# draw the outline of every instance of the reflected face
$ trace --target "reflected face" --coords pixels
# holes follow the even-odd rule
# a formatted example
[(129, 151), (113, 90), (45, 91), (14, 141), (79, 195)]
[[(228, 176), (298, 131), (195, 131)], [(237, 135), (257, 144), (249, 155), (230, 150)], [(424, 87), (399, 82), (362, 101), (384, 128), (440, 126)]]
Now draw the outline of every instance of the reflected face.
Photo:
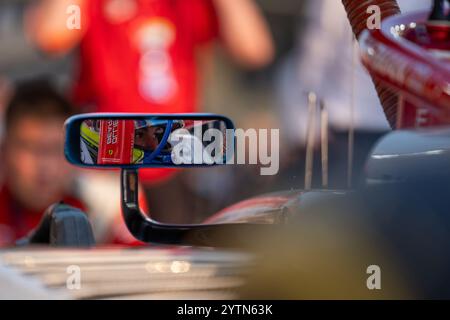
[[(83, 165), (92, 166), (99, 166), (118, 167), (128, 165), (152, 167), (150, 165), (172, 167), (182, 164), (192, 165), (194, 157), (197, 165), (203, 159), (207, 165), (222, 161), (226, 149), (226, 132), (228, 124), (221, 119), (182, 119), (165, 119), (158, 115), (157, 117), (121, 117), (104, 118), (98, 117), (81, 119), (77, 117), (74, 122), (68, 121), (66, 129), (69, 135), (69, 140), (79, 140), (79, 148), (71, 145), (66, 149), (69, 161), (78, 158)], [(203, 155), (204, 149), (211, 154)], [(78, 164), (77, 159), (73, 162)]]
[(61, 200), (71, 182), (70, 168), (64, 158), (63, 150), (64, 140), (62, 127), (64, 119), (40, 119), (36, 117), (30, 116), (16, 121), (6, 134), (4, 146), (4, 159), (6, 182), (14, 197), (25, 207), (32, 210), (44, 210), (53, 203)]
[(157, 148), (164, 133), (164, 128), (160, 127), (146, 127), (144, 128), (140, 128), (135, 131), (135, 139), (134, 143), (136, 147), (141, 149), (145, 151), (153, 151)]

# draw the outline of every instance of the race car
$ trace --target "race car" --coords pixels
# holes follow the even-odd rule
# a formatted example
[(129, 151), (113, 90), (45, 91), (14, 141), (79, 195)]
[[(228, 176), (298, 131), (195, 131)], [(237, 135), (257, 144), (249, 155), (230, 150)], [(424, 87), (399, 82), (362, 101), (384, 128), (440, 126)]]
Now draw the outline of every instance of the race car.
[[(122, 167), (122, 204), (124, 220), (130, 232), (141, 241), (170, 247), (152, 247), (135, 250), (117, 249), (103, 251), (89, 250), (8, 250), (0, 253), (0, 259), (7, 270), (0, 272), (0, 276), (12, 271), (15, 277), (0, 277), (20, 297), (24, 292), (40, 299), (50, 292), (57, 297), (81, 298), (104, 297), (199, 297), (210, 299), (232, 292), (229, 297), (293, 299), (306, 298), (360, 298), (368, 299), (391, 298), (450, 298), (450, 196), (450, 132), (448, 128), (450, 104), (450, 65), (449, 60), (450, 28), (442, 1), (436, 0), (432, 11), (402, 16), (394, 0), (343, 0), (350, 22), (361, 45), (362, 59), (373, 78), (387, 117), (395, 131), (383, 137), (368, 156), (364, 184), (351, 190), (284, 191), (251, 199), (231, 206), (199, 225), (177, 225), (163, 224), (152, 220), (142, 212), (137, 201), (138, 185), (137, 168), (151, 163), (129, 160), (136, 147), (133, 134), (129, 134), (127, 160), (115, 167)], [(93, 246), (89, 223), (81, 212), (57, 205), (49, 210), (42, 233), (37, 232), (26, 244), (38, 243), (59, 246)], [(95, 119), (88, 115), (70, 122), (66, 151), (70, 162), (80, 165), (99, 165), (99, 139), (86, 136), (95, 125), (87, 129), (82, 122)], [(67, 266), (80, 266), (87, 269), (88, 284), (75, 292), (66, 286)], [(381, 30), (366, 30), (366, 10), (369, 5), (378, 5), (384, 18)], [(370, 270), (382, 270), (382, 291), (370, 283)], [(213, 119), (211, 115), (173, 115), (165, 119), (185, 121), (191, 117)], [(131, 133), (143, 119), (129, 114), (126, 123), (133, 123)], [(96, 120), (119, 121), (118, 115), (98, 115)], [(97, 144), (97, 154), (89, 151), (88, 143)], [(155, 135), (169, 135), (173, 132), (167, 129)], [(32, 281), (34, 290), (27, 289), (26, 281)], [(79, 145), (80, 134), (86, 148)], [(12, 293), (0, 290), (4, 297)], [(106, 272), (103, 277), (97, 272)]]

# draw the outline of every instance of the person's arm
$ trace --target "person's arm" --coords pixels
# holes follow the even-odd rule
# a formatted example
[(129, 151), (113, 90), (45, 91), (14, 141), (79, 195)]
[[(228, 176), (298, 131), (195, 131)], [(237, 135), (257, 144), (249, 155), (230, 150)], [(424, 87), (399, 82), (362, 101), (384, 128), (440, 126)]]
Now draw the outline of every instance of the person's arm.
[[(79, 42), (83, 36), (87, 28), (86, 21), (86, 12), (87, 0), (43, 0), (31, 6), (25, 17), (25, 29), (29, 38), (42, 50), (48, 53), (55, 54), (62, 54), (66, 53), (75, 47)], [(68, 8), (73, 5), (80, 7), (81, 29), (68, 29), (67, 22), (71, 17), (71, 12), (68, 12)]]
[(270, 63), (274, 57), (274, 47), (270, 31), (266, 22), (256, 4), (251, 0), (213, 0), (218, 15), (220, 35), (225, 47), (231, 55), (238, 63), (251, 68), (256, 68), (264, 66)]

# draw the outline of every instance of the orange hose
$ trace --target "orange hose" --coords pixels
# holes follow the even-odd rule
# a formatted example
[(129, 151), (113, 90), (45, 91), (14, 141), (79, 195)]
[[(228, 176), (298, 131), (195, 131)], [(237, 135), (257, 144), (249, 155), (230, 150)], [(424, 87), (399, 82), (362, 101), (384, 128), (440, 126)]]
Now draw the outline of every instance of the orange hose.
[[(398, 14), (401, 12), (396, 0), (341, 0), (344, 6), (350, 23), (357, 39), (360, 35), (367, 27), (367, 20), (370, 16), (367, 12), (368, 7), (372, 5), (380, 6), (382, 19)], [(398, 100), (398, 94), (384, 85), (380, 81), (373, 79), (376, 90), (385, 114), (392, 128), (394, 128), (396, 124)]]

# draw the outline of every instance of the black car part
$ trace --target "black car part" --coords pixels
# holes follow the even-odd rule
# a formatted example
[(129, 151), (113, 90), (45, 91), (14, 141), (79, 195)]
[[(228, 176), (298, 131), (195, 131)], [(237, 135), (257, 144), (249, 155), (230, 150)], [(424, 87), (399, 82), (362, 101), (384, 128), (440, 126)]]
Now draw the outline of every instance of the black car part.
[(140, 208), (138, 198), (138, 171), (135, 169), (123, 169), (121, 176), (121, 196), (123, 217), (126, 225), (131, 234), (138, 240), (143, 242), (174, 245), (224, 247), (242, 247), (246, 245), (249, 235), (258, 232), (269, 232), (277, 225), (267, 224), (252, 224), (246, 223), (212, 224), (183, 225), (158, 223), (144, 214)]
[(40, 224), (25, 237), (17, 241), (18, 246), (32, 245), (36, 244), (49, 245), (59, 247), (89, 247), (95, 245), (93, 231), (90, 222), (84, 212), (71, 206), (61, 203), (52, 206), (47, 209), (42, 218)]

